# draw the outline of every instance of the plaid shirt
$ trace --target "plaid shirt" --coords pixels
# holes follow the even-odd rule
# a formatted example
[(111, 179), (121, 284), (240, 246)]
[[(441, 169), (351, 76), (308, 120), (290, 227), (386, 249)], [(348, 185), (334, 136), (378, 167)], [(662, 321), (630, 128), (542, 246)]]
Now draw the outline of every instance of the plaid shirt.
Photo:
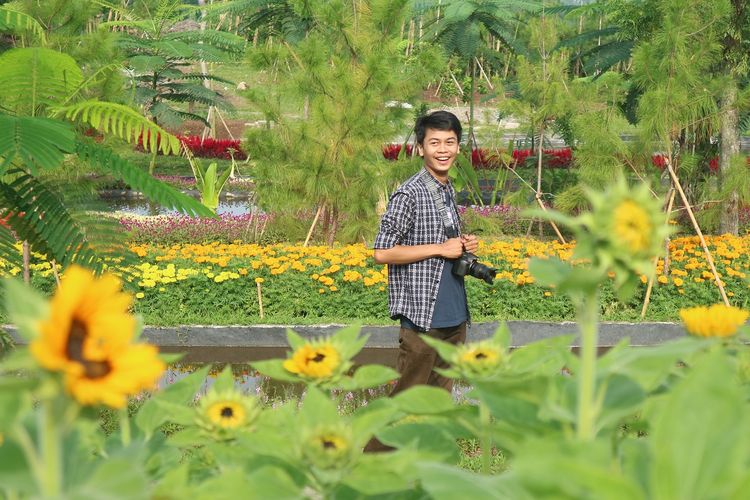
[[(451, 184), (443, 185), (423, 169), (402, 184), (391, 197), (386, 212), (382, 217), (379, 230), (374, 243), (374, 249), (388, 249), (398, 245), (440, 244), (447, 239), (443, 222), (428, 189), (424, 183), (433, 182), (439, 186), (441, 194), (447, 190), (453, 200), (455, 193)], [(439, 257), (435, 257), (404, 265), (388, 265), (388, 291), (389, 313), (393, 320), (403, 315), (417, 326), (426, 330), (430, 327), (445, 259)], [(460, 220), (455, 208), (455, 203), (450, 203), (454, 221)]]

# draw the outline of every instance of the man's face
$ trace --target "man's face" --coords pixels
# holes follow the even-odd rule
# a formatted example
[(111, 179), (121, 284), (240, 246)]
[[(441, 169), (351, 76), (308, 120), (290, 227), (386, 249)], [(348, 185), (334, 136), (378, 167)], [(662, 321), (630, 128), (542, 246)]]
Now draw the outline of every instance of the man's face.
[(441, 180), (446, 180), (448, 172), (452, 165), (459, 151), (459, 143), (457, 135), (452, 131), (446, 131), (431, 129), (427, 128), (423, 144), (417, 146), (417, 153), (424, 158), (425, 165), (435, 177)]

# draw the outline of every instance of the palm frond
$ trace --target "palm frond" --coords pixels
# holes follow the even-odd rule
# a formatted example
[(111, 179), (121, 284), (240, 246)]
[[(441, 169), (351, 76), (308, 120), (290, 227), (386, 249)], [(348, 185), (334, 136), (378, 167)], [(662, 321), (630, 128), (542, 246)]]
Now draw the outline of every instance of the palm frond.
[(142, 139), (144, 148), (149, 149), (153, 152), (158, 148), (165, 154), (178, 154), (181, 146), (179, 139), (143, 116), (136, 110), (121, 104), (88, 100), (55, 110), (58, 115), (62, 115), (71, 120), (79, 119), (106, 134), (111, 133), (131, 143), (137, 142)]
[(44, 29), (40, 23), (33, 17), (25, 13), (5, 8), (0, 7), (0, 32), (9, 32), (16, 33), (31, 32), (37, 37), (42, 45), (46, 45), (46, 39)]
[(163, 101), (158, 101), (148, 110), (159, 122), (169, 126), (175, 127), (187, 120), (192, 120), (202, 122), (206, 127), (210, 126), (209, 122), (204, 117), (197, 114), (178, 110), (170, 106)]
[(129, 163), (107, 148), (97, 144), (91, 140), (85, 139), (77, 143), (76, 151), (80, 158), (95, 164), (128, 184), (134, 189), (142, 192), (145, 196), (167, 208), (177, 210), (187, 215), (210, 217), (214, 215), (211, 211), (196, 200), (183, 194), (167, 184), (152, 178), (149, 174)]
[(51, 169), (61, 164), (64, 158), (64, 154), (73, 153), (75, 146), (75, 134), (71, 127), (64, 122), (52, 119), (23, 116), (19, 117), (0, 114), (0, 174), (4, 173), (14, 160), (20, 159), (33, 174), (37, 172), (36, 166), (46, 169)]
[(179, 78), (190, 80), (196, 79), (197, 80), (205, 80), (214, 81), (231, 85), (235, 85), (235, 82), (215, 75), (198, 73), (182, 73)]

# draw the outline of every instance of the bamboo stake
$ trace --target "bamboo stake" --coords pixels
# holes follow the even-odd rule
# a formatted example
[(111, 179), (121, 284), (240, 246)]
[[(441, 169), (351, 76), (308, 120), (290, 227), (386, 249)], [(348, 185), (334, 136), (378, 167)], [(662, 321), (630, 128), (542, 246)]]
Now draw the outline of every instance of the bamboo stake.
[(56, 284), (56, 285), (59, 289), (60, 286), (60, 277), (57, 269), (57, 265), (55, 260), (53, 259), (54, 260), (50, 261), (51, 266)]
[(323, 210), (325, 204), (322, 204), (319, 206), (313, 221), (306, 237), (306, 239), (303, 245), (303, 247), (307, 247), (312, 235), (314, 229), (316, 225)]
[[(650, 277), (648, 284), (641, 313), (641, 319), (644, 319), (650, 302), (650, 297), (652, 290), (656, 277), (656, 273)], [(674, 188), (671, 186), (668, 194), (669, 198), (668, 205), (666, 210), (667, 218), (667, 224), (671, 216), (671, 213), (676, 192)], [(656, 268), (658, 264), (659, 257), (658, 256), (654, 258), (654, 262), (653, 267)]]
[(713, 259), (701, 230), (695, 217), (680, 183), (671, 165), (671, 161), (668, 157), (666, 160), (666, 166), (672, 179), (672, 181), (679, 193), (682, 201), (687, 211), (696, 232), (698, 236), (715, 280), (720, 292), (722, 298), (725, 305), (729, 306), (730, 304), (722, 283), (718, 275)]
[(262, 299), (261, 284), (262, 283), (256, 282), (259, 308), (259, 315), (262, 320), (264, 317), (264, 312)]
[[(550, 220), (549, 222), (553, 228), (558, 238), (560, 239), (561, 243), (566, 244), (566, 241), (559, 230), (555, 223), (555, 222)], [(547, 209), (542, 200), (540, 197), (536, 197), (536, 199), (540, 207), (543, 211), (547, 212)]]
[(30, 247), (28, 241), (24, 240), (22, 244), (23, 273), (23, 277), (24, 281), (27, 285), (30, 283)]

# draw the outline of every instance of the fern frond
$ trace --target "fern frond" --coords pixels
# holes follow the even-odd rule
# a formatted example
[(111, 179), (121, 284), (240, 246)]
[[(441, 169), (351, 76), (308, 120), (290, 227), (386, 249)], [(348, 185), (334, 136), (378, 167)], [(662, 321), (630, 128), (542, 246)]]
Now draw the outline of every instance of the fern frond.
[(621, 30), (616, 27), (607, 27), (607, 28), (591, 30), (582, 33), (560, 41), (557, 45), (554, 50), (565, 47), (576, 47), (598, 39), (615, 35)]
[(146, 172), (134, 166), (118, 156), (110, 150), (90, 140), (82, 140), (77, 143), (76, 151), (80, 158), (93, 163), (124, 181), (134, 189), (142, 192), (145, 196), (167, 208), (179, 211), (187, 215), (211, 217), (215, 215), (197, 200), (183, 194), (167, 184), (153, 178)]
[(197, 80), (206, 80), (213, 81), (230, 85), (235, 85), (235, 82), (226, 79), (215, 75), (196, 73), (182, 73), (179, 78), (190, 80), (196, 79)]
[(65, 154), (72, 153), (75, 147), (75, 133), (69, 125), (57, 120), (24, 116), (18, 117), (0, 114), (0, 174), (3, 174), (10, 164), (18, 157), (33, 174), (37, 172), (36, 166), (46, 169), (54, 168), (61, 164)]
[(169, 106), (164, 101), (157, 101), (150, 109), (149, 111), (159, 122), (169, 126), (177, 126), (187, 120), (193, 120), (201, 122), (206, 126), (210, 126), (207, 120), (202, 116), (192, 113), (178, 110)]
[(206, 30), (204, 31), (194, 30), (189, 31), (175, 32), (166, 35), (164, 40), (177, 40), (187, 43), (200, 43), (204, 44), (237, 54), (244, 52), (246, 41), (244, 38), (228, 32), (216, 30)]
[(121, 104), (88, 100), (55, 110), (57, 115), (62, 115), (71, 120), (79, 119), (106, 134), (111, 133), (131, 143), (135, 143), (142, 139), (144, 148), (154, 152), (158, 148), (165, 154), (178, 154), (181, 146), (179, 139), (143, 116), (138, 111)]
[(17, 114), (38, 115), (47, 107), (58, 105), (80, 86), (83, 81), (83, 75), (75, 60), (68, 55), (45, 48), (34, 47), (12, 49), (0, 54), (0, 106)]
[(586, 60), (584, 65), (584, 69), (588, 74), (598, 71), (601, 75), (617, 63), (626, 61), (631, 57), (632, 50), (635, 45), (635, 41), (615, 41), (601, 45), (582, 55)]
[(5, 32), (11, 32), (16, 33), (29, 32), (33, 33), (39, 40), (42, 46), (46, 45), (46, 39), (44, 29), (40, 23), (33, 17), (25, 13), (5, 8), (0, 7), (0, 31)]
[[(73, 263), (77, 263), (101, 272), (107, 257), (120, 254), (122, 250), (116, 243), (112, 233), (100, 238), (91, 238), (93, 231), (64, 204), (60, 197), (43, 182), (23, 170), (13, 169), (10, 173), (14, 180), (7, 182), (0, 181), (0, 200), (19, 216), (9, 218), (7, 222), (19, 239), (28, 241), (34, 251), (45, 254), (65, 267)], [(91, 243), (96, 240), (96, 246)], [(85, 218), (83, 214), (78, 215)]]
[[(18, 267), (22, 267), (22, 257), (16, 246), (18, 241), (10, 228), (3, 224), (0, 224), (0, 261), (4, 261), (12, 266)], [(7, 217), (6, 213), (0, 213), (0, 218)]]

